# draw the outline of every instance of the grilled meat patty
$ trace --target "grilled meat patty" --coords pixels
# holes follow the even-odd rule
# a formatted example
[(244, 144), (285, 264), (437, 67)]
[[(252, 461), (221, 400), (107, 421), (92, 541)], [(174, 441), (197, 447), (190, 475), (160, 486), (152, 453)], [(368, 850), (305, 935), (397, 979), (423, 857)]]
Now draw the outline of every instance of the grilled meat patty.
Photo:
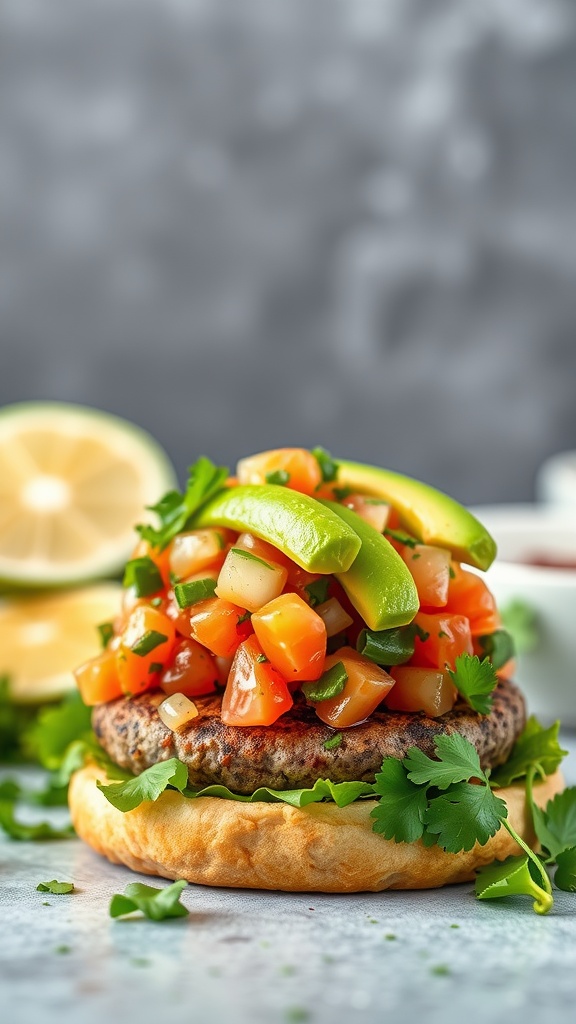
[(93, 708), (93, 727), (103, 748), (117, 764), (138, 774), (151, 765), (175, 756), (187, 765), (190, 784), (195, 787), (218, 783), (245, 795), (262, 786), (280, 789), (311, 787), (318, 778), (329, 778), (335, 782), (354, 780), (373, 782), (385, 756), (403, 757), (412, 745), (434, 757), (434, 738), (442, 734), (461, 733), (476, 747), (483, 768), (491, 768), (505, 761), (525, 723), (524, 697), (513, 683), (503, 680), (495, 690), (493, 708), (488, 716), (480, 716), (462, 702), (440, 718), (432, 719), (421, 713), (413, 714), (381, 710), (375, 712), (365, 723), (342, 731), (340, 744), (328, 750), (323, 745), (336, 733), (321, 721), (303, 699), (298, 699), (293, 708), (270, 726), (237, 727), (224, 725), (220, 717), (221, 695), (194, 699), (200, 714), (178, 733), (171, 732), (161, 721), (156, 710), (165, 695), (158, 692), (148, 693), (132, 699), (123, 698)]

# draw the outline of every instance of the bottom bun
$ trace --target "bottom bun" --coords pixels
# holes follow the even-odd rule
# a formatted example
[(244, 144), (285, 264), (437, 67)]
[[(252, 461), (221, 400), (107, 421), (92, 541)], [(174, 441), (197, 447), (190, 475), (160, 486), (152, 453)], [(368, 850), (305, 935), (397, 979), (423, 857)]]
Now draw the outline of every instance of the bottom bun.
[[(69, 792), (70, 811), (77, 834), (99, 853), (138, 872), (213, 886), (291, 891), (350, 892), (432, 888), (471, 880), (480, 866), (522, 851), (503, 827), (483, 846), (476, 845), (471, 851), (450, 855), (436, 846), (426, 849), (420, 842), (409, 844), (392, 842), (373, 832), (370, 812), (377, 802), (364, 799), (341, 809), (332, 803), (317, 803), (301, 809), (282, 803), (244, 803), (209, 797), (189, 799), (174, 791), (165, 791), (156, 802), (146, 802), (125, 814), (113, 807), (95, 785), (97, 779), (108, 782), (96, 766), (88, 766), (73, 775)], [(497, 791), (507, 804), (509, 821), (518, 834), (532, 846), (536, 839), (526, 811), (524, 785), (516, 785)], [(541, 807), (564, 787), (559, 771), (534, 788), (535, 799)]]

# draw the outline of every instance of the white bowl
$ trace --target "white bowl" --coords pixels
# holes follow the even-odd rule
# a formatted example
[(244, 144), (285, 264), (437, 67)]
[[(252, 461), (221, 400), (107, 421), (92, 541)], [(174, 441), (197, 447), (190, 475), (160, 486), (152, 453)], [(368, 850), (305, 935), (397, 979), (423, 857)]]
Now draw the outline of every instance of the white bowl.
[(568, 560), (576, 564), (576, 512), (542, 505), (501, 506), (474, 508), (475, 513), (493, 535), (498, 545), (498, 557), (485, 575), (486, 582), (494, 594), (502, 611), (513, 601), (520, 601), (533, 610), (536, 616), (536, 642), (533, 650), (518, 654), (516, 678), (527, 699), (529, 711), (546, 724), (559, 718), (566, 727), (576, 728), (576, 568), (562, 568), (530, 564), (531, 559), (542, 557), (557, 561)]

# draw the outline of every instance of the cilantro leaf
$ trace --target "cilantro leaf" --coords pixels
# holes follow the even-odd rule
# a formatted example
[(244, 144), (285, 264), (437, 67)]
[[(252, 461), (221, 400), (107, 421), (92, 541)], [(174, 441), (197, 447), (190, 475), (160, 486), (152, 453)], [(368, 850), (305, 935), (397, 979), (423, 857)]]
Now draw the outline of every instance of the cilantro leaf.
[(323, 483), (329, 483), (335, 481), (338, 475), (339, 465), (323, 447), (317, 446), (311, 452), (320, 467)]
[(313, 608), (320, 604), (324, 603), (328, 598), (329, 587), (332, 580), (332, 576), (320, 576), (320, 577), (304, 587), (309, 599), (309, 605)]
[(472, 708), (480, 714), (488, 714), (492, 707), (492, 693), (498, 682), (493, 666), (487, 657), (481, 662), (477, 655), (462, 654), (455, 659), (455, 670), (448, 668), (448, 672), (456, 688)]
[(502, 623), (507, 632), (512, 636), (515, 648), (518, 654), (525, 654), (534, 651), (538, 646), (540, 639), (540, 628), (538, 611), (522, 599), (514, 599), (500, 609)]
[(559, 856), (565, 851), (576, 846), (576, 787), (569, 787), (551, 799), (543, 809), (532, 803), (535, 830), (540, 843), (547, 854), (548, 863), (557, 861)]
[(164, 888), (160, 889), (137, 882), (128, 884), (125, 889), (124, 894), (116, 894), (112, 897), (109, 909), (110, 917), (117, 918), (138, 911), (142, 912), (148, 919), (155, 921), (188, 916), (189, 910), (180, 903), (180, 897), (187, 884), (187, 880), (179, 880)]
[(136, 596), (140, 598), (155, 594), (162, 589), (163, 585), (162, 577), (156, 564), (148, 555), (129, 560), (126, 564), (123, 580), (123, 587), (133, 587)]
[(533, 878), (530, 869), (530, 862), (527, 855), (509, 857), (502, 862), (498, 861), (480, 868), (475, 883), (475, 894), (480, 899), (487, 899), (503, 897), (514, 895), (527, 895), (535, 898), (534, 909), (540, 913), (545, 913), (552, 907), (552, 896), (539, 886)]
[(424, 831), (424, 820), (427, 804), (427, 794), (425, 788), (418, 786), (409, 779), (402, 762), (392, 757), (386, 757), (383, 762), (381, 772), (377, 774), (374, 790), (380, 797), (378, 805), (370, 814), (374, 818), (373, 831), (381, 834), (387, 839), (393, 839), (397, 842), (412, 843), (421, 837)]
[(18, 841), (35, 841), (70, 838), (76, 835), (71, 825), (60, 829), (53, 827), (48, 821), (35, 824), (27, 824), (17, 820), (15, 816), (13, 801), (1, 800), (0, 805), (0, 826), (7, 834), (11, 838)]
[(457, 732), (451, 735), (438, 736), (435, 740), (435, 750), (439, 760), (432, 759), (415, 746), (409, 749), (403, 763), (408, 773), (408, 778), (417, 785), (432, 785), (442, 790), (453, 784), (476, 778), (486, 781), (486, 777), (480, 765), (479, 755), (471, 742)]
[(74, 884), (70, 882), (60, 882), (55, 879), (47, 882), (41, 882), (36, 886), (37, 891), (54, 894), (67, 894), (74, 891)]
[(266, 483), (275, 485), (284, 486), (288, 485), (290, 479), (290, 475), (286, 470), (280, 469), (266, 474), (265, 477)]
[(483, 653), (490, 661), (495, 671), (503, 667), (515, 654), (515, 648), (513, 639), (510, 633), (503, 629), (499, 629), (489, 634), (482, 635), (477, 638)]
[(312, 682), (302, 683), (301, 688), (304, 695), (309, 702), (314, 703), (318, 703), (334, 697), (342, 692), (348, 679), (348, 675), (342, 662), (338, 662), (322, 674), (318, 680)]
[(188, 780), (187, 766), (176, 758), (171, 758), (154, 765), (145, 770), (141, 774), (126, 781), (104, 785), (97, 781), (98, 787), (110, 803), (120, 811), (125, 812), (135, 808), (145, 801), (155, 801), (168, 786), (175, 788), (182, 792), (186, 787)]
[(482, 846), (497, 832), (503, 819), (507, 817), (507, 809), (504, 801), (497, 797), (487, 785), (475, 785), (469, 782), (462, 782), (453, 786), (443, 794), (431, 800), (425, 813), (426, 831), (437, 836), (437, 844), (447, 852), (455, 853), (471, 850), (477, 841)]
[(147, 524), (140, 524), (137, 528), (138, 533), (154, 547), (162, 551), (177, 534), (185, 529), (189, 520), (199, 508), (222, 488), (228, 475), (228, 468), (218, 467), (207, 458), (202, 456), (189, 469), (189, 474), (185, 492), (171, 491), (164, 495), (156, 505), (148, 507), (159, 517), (160, 525), (156, 528)]
[(41, 710), (34, 725), (30, 731), (27, 742), (42, 765), (51, 770), (58, 769), (70, 743), (89, 734), (91, 726), (91, 709), (84, 705), (79, 693), (73, 692), (57, 705), (48, 707)]
[(576, 892), (576, 846), (565, 850), (557, 856), (557, 867), (554, 879), (556, 887), (565, 891)]
[(506, 787), (516, 780), (525, 776), (531, 767), (536, 767), (541, 776), (554, 774), (567, 752), (560, 747), (558, 736), (561, 723), (557, 722), (547, 728), (543, 728), (535, 717), (530, 716), (522, 733), (517, 740), (506, 763), (495, 769), (491, 776), (491, 786)]
[(409, 660), (414, 653), (415, 645), (415, 636), (423, 632), (415, 622), (410, 624), (378, 631), (364, 629), (360, 631), (356, 646), (359, 653), (380, 665), (389, 666), (402, 664)]

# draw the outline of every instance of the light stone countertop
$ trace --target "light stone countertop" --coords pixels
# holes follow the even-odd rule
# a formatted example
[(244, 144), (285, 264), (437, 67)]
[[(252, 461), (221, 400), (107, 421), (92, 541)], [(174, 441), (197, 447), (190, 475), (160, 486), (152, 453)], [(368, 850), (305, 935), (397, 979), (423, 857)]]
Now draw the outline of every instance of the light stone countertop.
[[(576, 896), (556, 891), (554, 909), (548, 917), (534, 915), (529, 900), (520, 898), (482, 903), (474, 898), (470, 884), (434, 891), (343, 896), (229, 891), (190, 885), (181, 898), (190, 911), (189, 918), (156, 923), (141, 919), (113, 920), (107, 915), (110, 897), (136, 878), (157, 885), (167, 885), (107, 863), (77, 840), (23, 843), (0, 839), (0, 1014), (3, 1024), (100, 1024), (108, 1019), (153, 1024), (206, 1023), (265, 1024), (360, 1024), (389, 1018), (438, 1024), (455, 1021), (530, 1024), (546, 1017), (556, 1024), (572, 1021), (576, 991)], [(60, 897), (35, 891), (37, 883), (53, 878), (75, 882), (75, 893)], [(576, 783), (576, 735), (561, 737), (571, 753), (564, 766), (568, 783)], [(64, 810), (25, 813), (64, 821)]]

